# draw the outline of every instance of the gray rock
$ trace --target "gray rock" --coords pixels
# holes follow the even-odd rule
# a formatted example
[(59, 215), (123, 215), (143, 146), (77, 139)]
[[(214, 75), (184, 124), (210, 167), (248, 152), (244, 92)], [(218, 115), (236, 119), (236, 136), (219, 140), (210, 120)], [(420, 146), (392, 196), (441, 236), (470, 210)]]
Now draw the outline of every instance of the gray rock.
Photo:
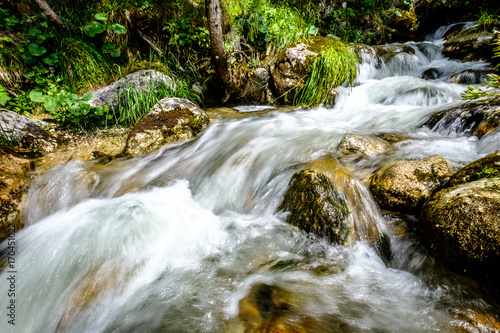
[(24, 116), (12, 111), (0, 111), (0, 135), (6, 140), (10, 141), (12, 144), (24, 149), (39, 151), (43, 153), (48, 153), (54, 151), (57, 146), (56, 140), (54, 139), (42, 129), (32, 120)]
[(151, 69), (146, 70), (140, 70), (130, 74), (107, 86), (91, 92), (93, 95), (92, 99), (88, 102), (91, 106), (104, 106), (106, 105), (113, 109), (117, 107), (121, 97), (131, 86), (138, 90), (145, 90), (149, 87), (155, 87), (164, 84), (173, 86), (174, 82), (171, 78), (164, 74)]
[(188, 100), (179, 98), (164, 98), (154, 105), (146, 117), (135, 125), (128, 136), (124, 153), (128, 155), (135, 156), (149, 153), (159, 148), (165, 144), (188, 140), (193, 138), (200, 132), (207, 127), (209, 123), (209, 119), (205, 112), (192, 102)]
[(379, 204), (384, 209), (406, 212), (414, 211), (422, 205), (445, 179), (451, 171), (451, 166), (447, 160), (441, 156), (430, 156), (432, 157), (415, 160), (408, 160), (392, 162), (381, 167), (374, 175), (371, 180), (370, 189), (374, 198)]
[(477, 61), (482, 60), (487, 61), (491, 61), (493, 56), (493, 48), (492, 43), (494, 39), (493, 34), (486, 31), (481, 31), (477, 26), (472, 28), (464, 28), (462, 31), (446, 40), (443, 46), (443, 55), (450, 58), (458, 59), (464, 61)]

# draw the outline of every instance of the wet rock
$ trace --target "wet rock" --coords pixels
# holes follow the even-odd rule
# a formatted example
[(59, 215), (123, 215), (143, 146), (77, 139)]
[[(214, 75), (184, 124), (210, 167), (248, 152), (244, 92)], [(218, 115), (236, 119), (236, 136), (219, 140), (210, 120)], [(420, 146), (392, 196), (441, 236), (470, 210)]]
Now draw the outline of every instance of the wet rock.
[(130, 74), (109, 85), (92, 92), (93, 96), (91, 100), (88, 103), (93, 106), (108, 106), (113, 110), (117, 109), (124, 96), (131, 86), (139, 91), (142, 90), (153, 89), (158, 86), (163, 85), (168, 85), (173, 86), (174, 84), (171, 78), (164, 74), (151, 69), (146, 70), (140, 70)]
[(499, 150), (482, 158), (472, 162), (461, 168), (453, 174), (447, 182), (445, 187), (452, 187), (460, 185), (466, 183), (484, 178), (490, 178), (500, 176), (500, 150)]
[(454, 134), (471, 136), (475, 135), (480, 138), (492, 132), (498, 128), (500, 124), (500, 99), (490, 98), (471, 101), (457, 107), (452, 107), (438, 112), (431, 115), (420, 124), (419, 128), (426, 127), (443, 135), (454, 135)]
[(437, 79), (442, 76), (442, 73), (438, 70), (440, 69), (433, 68), (429, 68), (423, 72), (421, 77), (424, 79), (429, 80), (433, 80)]
[(270, 77), (268, 71), (264, 68), (257, 68), (249, 73), (249, 78), (246, 83), (242, 87), (241, 91), (239, 93), (238, 101), (248, 101), (251, 103), (273, 103), (273, 95), (270, 89), (269, 83)]
[(274, 84), (274, 88), (278, 96), (283, 96), (284, 102), (293, 102), (296, 94), (303, 87), (307, 80), (311, 66), (316, 58), (319, 54), (321, 45), (324, 45), (328, 43), (330, 39), (323, 37), (314, 37), (311, 43), (307, 44), (306, 42), (298, 44), (285, 50), (279, 57), (276, 63), (272, 76)]
[(360, 135), (348, 134), (343, 138), (339, 144), (338, 148), (342, 154), (346, 154), (357, 153), (364, 155), (371, 155), (383, 153), (387, 152), (391, 149), (391, 145), (386, 141), (382, 139), (375, 136), (364, 136)]
[(325, 237), (335, 244), (344, 244), (347, 242), (350, 230), (347, 220), (349, 213), (346, 201), (329, 178), (322, 173), (312, 170), (301, 170), (293, 175), (288, 189), (284, 195), (283, 201), (278, 209), (283, 211), (290, 212), (287, 217), (286, 222), (299, 228), (309, 233), (313, 233), (321, 237)]
[(20, 214), (22, 203), (25, 197), (26, 191), (29, 181), (30, 176), (28, 174), (34, 167), (33, 162), (7, 147), (0, 147), (0, 243), (11, 235), (15, 234), (23, 227), (23, 223)]
[(406, 212), (414, 211), (424, 203), (445, 179), (451, 170), (451, 166), (447, 160), (440, 156), (430, 156), (432, 157), (415, 160), (408, 160), (392, 162), (381, 167), (374, 175), (371, 180), (370, 189), (374, 198), (382, 208), (390, 210)]
[(450, 77), (449, 82), (467, 85), (478, 84), (484, 84), (488, 78), (488, 74), (495, 72), (488, 70), (467, 70), (456, 74)]
[(32, 120), (15, 112), (5, 110), (7, 111), (0, 111), (0, 136), (5, 140), (10, 141), (9, 145), (15, 146), (25, 150), (47, 153), (54, 151), (57, 146), (56, 140), (49, 135)]
[(456, 332), (458, 333), (477, 332), (481, 333), (500, 332), (500, 322), (490, 314), (486, 313), (482, 313), (468, 309), (460, 313), (456, 316), (458, 320), (456, 327)]
[(376, 53), (385, 63), (390, 63), (391, 59), (397, 56), (406, 55), (415, 55), (415, 50), (411, 47), (407, 45), (398, 43), (394, 43), (392, 44), (373, 46)]
[(486, 178), (442, 190), (433, 195), (431, 199), (423, 206), (421, 218), (421, 229), (432, 253), (449, 268), (455, 271), (497, 283), (500, 276), (500, 176), (492, 178)]
[(443, 46), (443, 55), (447, 57), (464, 61), (492, 61), (494, 53), (493, 52), (493, 44), (494, 36), (492, 33), (485, 31), (481, 31), (477, 27), (466, 29), (446, 40)]
[(164, 98), (154, 105), (146, 117), (135, 125), (128, 136), (124, 153), (128, 155), (135, 156), (149, 153), (157, 149), (166, 144), (192, 139), (200, 132), (207, 127), (209, 123), (209, 119), (205, 112), (192, 102), (186, 99), (174, 98)]

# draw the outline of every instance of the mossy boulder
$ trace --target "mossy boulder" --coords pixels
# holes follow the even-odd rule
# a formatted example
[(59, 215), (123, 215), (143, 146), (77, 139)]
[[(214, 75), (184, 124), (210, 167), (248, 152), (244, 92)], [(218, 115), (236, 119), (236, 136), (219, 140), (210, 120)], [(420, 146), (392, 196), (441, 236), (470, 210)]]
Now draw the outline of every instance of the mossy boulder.
[(444, 189), (436, 193), (423, 207), (421, 217), (421, 227), (425, 240), (433, 254), (448, 267), (454, 271), (497, 283), (500, 275), (500, 177), (486, 178)]
[(284, 50), (280, 55), (275, 65), (275, 68), (272, 72), (272, 76), (275, 90), (277, 95), (281, 97), (285, 103), (293, 102), (297, 93), (303, 88), (309, 76), (310, 69), (314, 61), (319, 55), (323, 47), (331, 42), (330, 38), (316, 36), (307, 41), (292, 46)]
[(425, 127), (444, 135), (456, 134), (469, 136), (474, 135), (480, 138), (495, 131), (500, 125), (500, 99), (494, 98), (489, 98), (468, 102), (459, 106), (451, 107), (435, 113), (426, 118), (419, 126), (420, 128)]
[(362, 135), (349, 134), (344, 136), (338, 146), (338, 148), (342, 154), (350, 154), (355, 153), (368, 156), (376, 154), (385, 153), (391, 149), (391, 145), (386, 141), (376, 136)]
[(135, 125), (128, 136), (124, 153), (127, 155), (136, 156), (149, 153), (157, 149), (166, 144), (192, 139), (199, 133), (209, 125), (209, 119), (205, 112), (192, 102), (186, 99), (174, 98), (164, 98), (154, 105), (146, 117)]
[(461, 168), (452, 175), (445, 185), (445, 187), (452, 187), (460, 185), (466, 183), (484, 178), (490, 178), (500, 176), (500, 149), (482, 158), (472, 162)]
[(292, 176), (288, 189), (284, 195), (283, 201), (278, 209), (289, 213), (285, 221), (305, 231), (329, 239), (332, 243), (344, 245), (347, 242), (350, 230), (347, 219), (349, 214), (349, 210), (345, 199), (332, 182), (325, 174), (310, 169), (299, 171)]
[(446, 178), (449, 174), (451, 170), (451, 165), (444, 157), (435, 155), (430, 157), (417, 160), (407, 160), (391, 162), (382, 166), (373, 176), (370, 183), (370, 189), (374, 198), (382, 208), (395, 211), (408, 212), (417, 210), (431, 195)]
[(465, 28), (457, 34), (452, 36), (446, 40), (443, 46), (443, 55), (447, 57), (464, 61), (493, 61), (493, 46), (494, 36), (492, 33), (476, 28)]

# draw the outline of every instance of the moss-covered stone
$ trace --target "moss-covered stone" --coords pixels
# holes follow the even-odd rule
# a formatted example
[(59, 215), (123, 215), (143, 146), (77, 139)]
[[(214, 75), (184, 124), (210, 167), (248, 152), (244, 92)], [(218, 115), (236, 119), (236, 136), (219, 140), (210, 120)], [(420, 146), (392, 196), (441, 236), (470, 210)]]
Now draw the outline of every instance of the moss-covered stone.
[(492, 61), (494, 53), (492, 44), (495, 36), (490, 32), (477, 30), (476, 27), (472, 29), (466, 29), (446, 40), (443, 46), (443, 55), (448, 57), (465, 61), (477, 61), (481, 60), (488, 61)]
[(286, 220), (286, 222), (299, 228), (309, 233), (313, 233), (319, 236), (328, 238), (333, 244), (345, 244), (348, 238), (350, 229), (346, 220), (349, 214), (349, 212), (346, 201), (329, 178), (322, 173), (319, 173), (313, 170), (301, 170), (293, 175), (288, 189), (280, 206), (279, 210), (290, 212)]
[(124, 154), (135, 156), (152, 152), (165, 144), (192, 139), (200, 132), (208, 126), (209, 119), (205, 112), (196, 105), (188, 100), (177, 98), (165, 98), (158, 102), (151, 110), (145, 118), (136, 124), (128, 136)]
[(482, 158), (472, 162), (461, 168), (452, 175), (444, 187), (452, 187), (460, 185), (466, 183), (484, 178), (490, 178), (500, 176), (500, 149)]
[(430, 249), (434, 255), (450, 268), (456, 271), (491, 281), (497, 281), (500, 276), (500, 177), (482, 179), (439, 191), (423, 206), (421, 218), (421, 228)]
[(451, 171), (451, 166), (447, 160), (440, 156), (430, 156), (432, 157), (416, 160), (409, 160), (392, 162), (381, 167), (371, 179), (370, 189), (374, 198), (382, 208), (390, 210), (406, 212), (414, 211), (420, 207), (431, 195), (436, 188), (442, 183)]

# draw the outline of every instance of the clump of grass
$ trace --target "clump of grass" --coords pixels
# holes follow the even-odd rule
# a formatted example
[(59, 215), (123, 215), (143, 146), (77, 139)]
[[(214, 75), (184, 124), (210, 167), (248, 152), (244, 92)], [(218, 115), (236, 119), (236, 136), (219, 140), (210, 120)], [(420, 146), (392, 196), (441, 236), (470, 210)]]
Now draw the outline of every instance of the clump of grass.
[(345, 83), (351, 86), (356, 76), (358, 69), (359, 61), (354, 51), (341, 41), (333, 39), (331, 42), (324, 46), (319, 55), (315, 60), (311, 68), (311, 71), (308, 79), (304, 86), (298, 94), (294, 103), (295, 105), (311, 106), (330, 102), (333, 96), (332, 93), (333, 89)]
[(12, 87), (19, 83), (23, 82), (23, 73), (25, 70), (23, 63), (15, 46), (14, 43), (8, 40), (0, 40), (0, 84), (4, 85), (8, 87)]
[(65, 38), (61, 40), (60, 55), (63, 75), (65, 84), (73, 91), (78, 91), (91, 90), (108, 82), (116, 73), (98, 50), (91, 44), (76, 38)]

